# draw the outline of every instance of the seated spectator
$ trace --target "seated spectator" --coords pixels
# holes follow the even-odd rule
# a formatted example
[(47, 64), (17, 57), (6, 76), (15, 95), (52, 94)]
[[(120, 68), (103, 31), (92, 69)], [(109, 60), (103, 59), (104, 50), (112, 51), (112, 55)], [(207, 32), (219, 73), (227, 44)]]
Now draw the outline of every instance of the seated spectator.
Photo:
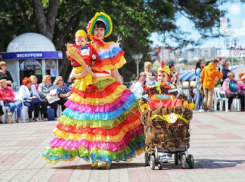
[(66, 108), (64, 104), (65, 104), (65, 103), (68, 99), (68, 98), (71, 94), (70, 90), (71, 92), (71, 90), (67, 84), (65, 84), (63, 79), (62, 76), (58, 76), (58, 78), (57, 76), (54, 82), (54, 85), (56, 85), (58, 97), (61, 99), (58, 102), (59, 105), (61, 105), (62, 109), (63, 112)]
[(139, 79), (135, 84), (132, 90), (133, 93), (135, 94), (136, 98), (140, 98), (141, 97), (143, 92), (144, 92), (144, 88), (149, 85), (150, 85), (150, 81), (147, 79), (146, 78), (146, 74), (145, 72), (141, 72), (140, 75)]
[(52, 81), (50, 75), (46, 75), (45, 77), (44, 75), (42, 82), (44, 83), (39, 84), (38, 91), (39, 95), (41, 99), (41, 111), (43, 115), (44, 119), (42, 120), (47, 121), (48, 119), (48, 111), (47, 106), (52, 106), (50, 107), (54, 109), (54, 115), (56, 119), (57, 115), (57, 101), (53, 102), (54, 103), (49, 104), (47, 100), (47, 96), (54, 96), (54, 94), (50, 93), (51, 91), (56, 89), (55, 85), (52, 84)]
[(7, 67), (6, 62), (2, 61), (0, 61), (0, 80), (5, 79), (6, 79), (7, 85), (10, 86), (11, 86), (12, 82), (13, 84), (13, 79), (9, 71), (7, 71)]
[(1, 104), (0, 106), (0, 124), (3, 124), (2, 117), (2, 116), (4, 113), (2, 106)]
[(191, 102), (195, 103), (194, 102), (195, 95), (193, 86), (191, 86), (189, 92), (189, 103), (193, 103)]
[(170, 78), (169, 82), (174, 85), (178, 85), (179, 84), (179, 80), (180, 74), (178, 71), (176, 74), (175, 69), (175, 65), (174, 64), (170, 64), (169, 66), (170, 72)]
[(237, 81), (234, 80), (235, 75), (234, 74), (233, 72), (229, 72), (228, 74), (228, 78), (224, 80), (223, 85), (223, 91), (225, 92), (226, 96), (228, 99), (228, 111), (226, 112), (230, 112), (231, 110), (231, 105), (234, 97), (235, 98), (240, 98), (241, 100), (241, 107), (243, 112), (244, 110), (244, 95), (241, 91), (240, 87), (238, 85)]
[[(33, 83), (30, 78), (26, 77), (25, 77), (22, 82), (23, 85), (20, 87), (19, 92), (17, 98), (23, 101), (24, 105), (28, 107), (29, 122), (30, 121), (38, 121), (38, 118), (40, 109), (40, 105), (41, 101), (37, 91), (36, 90), (35, 85), (33, 85)], [(34, 118), (32, 118), (32, 113), (34, 110)]]
[(139, 77), (136, 77), (134, 81), (130, 87), (131, 92), (132, 91), (134, 87), (134, 86), (137, 82), (139, 79)]
[(222, 70), (223, 76), (221, 83), (221, 87), (223, 84), (224, 80), (228, 78), (228, 76), (227, 76), (229, 72), (231, 72), (229, 69), (229, 63), (226, 61), (225, 61), (222, 66), (223, 66)]
[(21, 115), (22, 103), (19, 101), (14, 101), (15, 98), (14, 93), (11, 87), (7, 86), (7, 81), (6, 79), (2, 79), (1, 81), (0, 79), (0, 86), (1, 84), (0, 93), (0, 100), (4, 101), (4, 103), (5, 107), (9, 107), (12, 114), (14, 113), (15, 109), (17, 109), (17, 122), (21, 122)]
[(31, 75), (30, 78), (32, 82), (32, 85), (34, 85), (36, 89), (37, 92), (38, 90), (38, 83), (37, 85), (38, 80), (36, 76), (35, 75)]
[(241, 91), (243, 91), (244, 94), (245, 92), (245, 74), (244, 73), (240, 73), (239, 76), (239, 77), (241, 81), (241, 82), (238, 83), (239, 87), (240, 87)]

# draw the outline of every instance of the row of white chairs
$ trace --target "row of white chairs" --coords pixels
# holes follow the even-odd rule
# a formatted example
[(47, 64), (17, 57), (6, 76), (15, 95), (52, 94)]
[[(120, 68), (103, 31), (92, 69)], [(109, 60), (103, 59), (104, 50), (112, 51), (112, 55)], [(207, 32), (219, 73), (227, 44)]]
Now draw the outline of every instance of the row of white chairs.
[[(214, 110), (217, 111), (217, 107), (219, 102), (219, 110), (222, 111), (223, 111), (224, 105), (225, 107), (225, 111), (229, 110), (228, 109), (228, 98), (226, 98), (226, 96), (225, 92), (220, 89), (222, 88), (214, 88), (213, 101)], [(241, 111), (241, 102), (240, 98), (234, 98), (232, 102), (231, 109), (231, 110), (236, 111)], [(221, 96), (222, 95), (224, 96)]]
[[(21, 119), (21, 120), (24, 124), (29, 118), (28, 111), (28, 107), (23, 104), (25, 103), (22, 103)], [(2, 122), (5, 123), (6, 117), (6, 107), (4, 106), (4, 102), (2, 101), (0, 101), (0, 106), (1, 104), (4, 112), (4, 113), (2, 117)], [(58, 105), (57, 110), (57, 117), (59, 117), (63, 114), (62, 113), (61, 105)], [(15, 120), (17, 118), (17, 114), (15, 110), (15, 114), (14, 112), (13, 116)], [(39, 118), (40, 119), (42, 119), (42, 115), (40, 111)], [(34, 115), (34, 111), (32, 114)]]

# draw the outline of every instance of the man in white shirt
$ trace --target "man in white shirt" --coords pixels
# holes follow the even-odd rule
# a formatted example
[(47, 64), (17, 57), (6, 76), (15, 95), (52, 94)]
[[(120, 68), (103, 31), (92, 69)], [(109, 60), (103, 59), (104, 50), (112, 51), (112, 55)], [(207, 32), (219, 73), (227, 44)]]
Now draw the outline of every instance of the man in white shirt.
[(141, 72), (140, 75), (139, 79), (135, 84), (133, 87), (132, 92), (135, 94), (136, 98), (140, 98), (141, 97), (143, 92), (144, 92), (144, 88), (149, 85), (150, 85), (150, 80), (146, 78), (146, 74), (145, 72)]

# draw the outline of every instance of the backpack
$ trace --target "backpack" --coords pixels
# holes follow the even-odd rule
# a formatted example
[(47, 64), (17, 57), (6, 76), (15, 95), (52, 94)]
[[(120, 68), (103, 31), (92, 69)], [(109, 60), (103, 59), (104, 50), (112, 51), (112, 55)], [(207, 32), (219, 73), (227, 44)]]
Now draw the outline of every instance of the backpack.
[(5, 117), (6, 117), (5, 119), (5, 123), (8, 124), (14, 123), (13, 115), (12, 114), (9, 108), (7, 107), (6, 106), (6, 112)]

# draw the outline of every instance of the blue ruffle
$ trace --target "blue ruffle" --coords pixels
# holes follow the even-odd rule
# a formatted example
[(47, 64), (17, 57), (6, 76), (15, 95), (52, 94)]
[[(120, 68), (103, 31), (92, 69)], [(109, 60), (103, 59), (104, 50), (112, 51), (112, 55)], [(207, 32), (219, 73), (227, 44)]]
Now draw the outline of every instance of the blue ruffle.
[[(117, 161), (115, 162), (124, 161), (128, 161), (126, 160), (135, 156), (135, 152), (142, 147), (146, 146), (145, 145), (145, 141), (141, 141), (143, 142), (138, 142), (137, 146), (127, 146), (131, 148), (131, 152), (126, 156), (118, 156), (118, 158), (116, 159), (112, 159), (107, 155), (106, 154), (100, 155), (96, 155), (96, 149), (93, 153), (93, 151), (91, 151), (90, 156), (92, 164), (93, 163), (96, 161), (107, 161), (111, 166), (112, 161)], [(50, 147), (49, 149), (42, 153), (43, 157), (44, 157), (50, 161), (67, 160), (71, 159), (72, 158), (76, 156), (70, 155), (65, 155), (61, 156), (55, 155), (51, 156), (48, 154), (50, 154), (52, 149)], [(80, 155), (79, 150), (75, 153), (77, 153), (77, 157), (83, 158), (85, 161), (89, 161), (89, 158), (84, 156)]]
[(115, 48), (111, 48), (113, 49), (108, 52), (104, 52), (103, 54), (99, 54), (99, 56), (102, 61), (108, 58), (112, 59), (112, 58), (117, 56), (118, 55), (121, 50), (122, 52), (122, 49), (118, 47), (113, 47)]
[(135, 95), (133, 94), (131, 94), (128, 98), (127, 100), (118, 110), (111, 112), (98, 113), (92, 114), (88, 112), (84, 113), (78, 112), (80, 111), (75, 111), (67, 107), (63, 113), (63, 115), (64, 115), (68, 117), (73, 118), (76, 120), (110, 120), (118, 117), (122, 114), (127, 110), (131, 108), (133, 105), (135, 101)]

